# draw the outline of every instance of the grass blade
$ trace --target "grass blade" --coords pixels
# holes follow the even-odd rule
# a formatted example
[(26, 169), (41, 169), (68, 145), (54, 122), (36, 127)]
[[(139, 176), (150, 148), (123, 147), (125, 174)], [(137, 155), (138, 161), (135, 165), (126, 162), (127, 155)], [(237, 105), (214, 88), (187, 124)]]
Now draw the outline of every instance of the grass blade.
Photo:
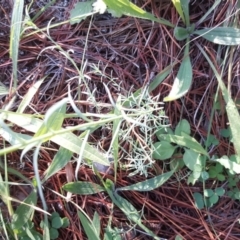
[(186, 22), (182, 8), (181, 3), (181, 1), (179, 0), (172, 0), (172, 2), (179, 15), (184, 23), (186, 24)]
[(14, 3), (12, 15), (11, 25), (10, 42), (10, 56), (12, 60), (13, 70), (12, 69), (13, 73), (14, 88), (16, 89), (17, 87), (17, 65), (19, 48), (20, 36), (22, 21), (23, 16), (23, 12), (24, 0), (15, 0)]
[(236, 152), (238, 156), (238, 162), (240, 159), (240, 143), (239, 139), (240, 133), (240, 118), (238, 110), (234, 102), (229, 94), (227, 89), (220, 75), (214, 65), (210, 59), (207, 54), (199, 44), (197, 44), (198, 47), (207, 60), (215, 75), (217, 79), (218, 83), (223, 95), (224, 100), (226, 104), (226, 111), (228, 116), (229, 124), (232, 134), (232, 141)]
[[(16, 150), (20, 148), (23, 148), (32, 143), (40, 140), (49, 139), (54, 142), (63, 147), (75, 153), (79, 154), (80, 152), (83, 141), (70, 132), (75, 129), (62, 129), (62, 127), (59, 131), (46, 133), (41, 136), (29, 139), (14, 145), (11, 147), (0, 150), (0, 155), (6, 153)], [(29, 131), (33, 132), (37, 132), (43, 123), (43, 121), (34, 117), (35, 116), (25, 114), (21, 114), (10, 112), (6, 112), (1, 116), (6, 120), (8, 120), (13, 123)], [(83, 157), (88, 160), (92, 161), (97, 162), (104, 165), (109, 165), (108, 159), (101, 154), (97, 149), (86, 143), (83, 153)], [(75, 130), (78, 130), (82, 127), (78, 126)], [(58, 134), (60, 130), (62, 133)]]

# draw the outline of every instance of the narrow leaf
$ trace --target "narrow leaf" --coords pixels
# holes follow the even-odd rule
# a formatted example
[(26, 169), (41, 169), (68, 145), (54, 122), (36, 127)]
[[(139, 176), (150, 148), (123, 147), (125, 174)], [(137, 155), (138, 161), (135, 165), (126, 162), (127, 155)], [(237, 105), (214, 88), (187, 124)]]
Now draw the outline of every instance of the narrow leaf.
[(138, 18), (145, 19), (152, 21), (158, 22), (159, 23), (170, 27), (174, 27), (174, 25), (170, 23), (170, 22), (166, 20), (161, 18), (157, 18), (153, 15), (145, 11), (134, 4), (128, 0), (114, 0), (116, 1), (108, 0), (103, 0), (109, 9), (113, 10), (115, 12), (119, 15), (125, 15)]
[(106, 190), (114, 204), (122, 210), (124, 214), (128, 217), (128, 219), (136, 223), (140, 227), (148, 234), (154, 238), (155, 239), (159, 239), (159, 237), (158, 237), (141, 222), (141, 217), (138, 212), (135, 208), (130, 202), (123, 198), (114, 191), (114, 187), (113, 182), (109, 179), (107, 179), (105, 184), (104, 185)]
[(99, 240), (100, 240), (100, 239), (95, 228), (95, 227), (91, 221), (87, 218), (86, 217), (82, 212), (78, 211), (78, 215), (81, 221), (83, 227), (88, 238), (88, 239)]
[(218, 44), (231, 46), (238, 45), (240, 44), (240, 29), (232, 27), (217, 27), (213, 28), (207, 28), (200, 30), (194, 31), (193, 33), (202, 37), (206, 39), (211, 42)]
[(158, 176), (152, 178), (148, 180), (141, 182), (125, 187), (122, 187), (115, 190), (117, 191), (124, 191), (128, 190), (137, 191), (143, 192), (141, 191), (150, 191), (159, 187), (165, 183), (173, 174), (175, 170), (172, 170), (172, 171), (164, 173)]
[[(43, 125), (43, 121), (34, 117), (33, 115), (21, 114), (16, 113), (12, 112), (5, 112), (2, 114), (2, 118), (11, 122), (29, 131), (33, 132), (37, 132), (38, 129)], [(83, 141), (77, 137), (77, 136), (70, 132), (71, 131), (69, 128), (69, 132), (65, 132), (58, 135), (56, 130), (55, 134), (51, 134), (52, 137), (50, 137), (51, 141), (52, 141), (65, 148), (75, 153), (79, 154)], [(100, 153), (97, 149), (86, 143), (83, 153), (83, 157), (88, 160), (109, 166), (110, 164), (107, 158)], [(14, 146), (0, 150), (0, 155), (22, 148), (32, 143), (34, 139), (30, 139), (25, 141), (14, 145)], [(63, 130), (62, 128), (58, 131)], [(41, 136), (38, 137), (41, 138)]]
[(182, 97), (183, 96), (188, 92), (191, 86), (192, 80), (192, 67), (189, 55), (189, 43), (187, 43), (184, 53), (184, 58), (182, 62), (176, 78), (175, 79), (171, 90), (168, 96), (164, 98), (164, 101), (172, 101)]
[(85, 182), (80, 181), (76, 182), (73, 182), (65, 184), (62, 188), (66, 191), (77, 194), (86, 195), (95, 194), (100, 192), (105, 191), (105, 189), (99, 185), (91, 182)]
[(191, 1), (187, 0), (180, 0), (184, 16), (185, 20), (185, 23), (188, 28), (190, 25), (189, 9), (189, 2)]
[(226, 109), (228, 117), (230, 129), (231, 129), (233, 144), (238, 157), (238, 162), (240, 158), (240, 143), (239, 139), (240, 133), (240, 118), (238, 110), (234, 102), (229, 94), (223, 81), (221, 77), (210, 59), (206, 53), (198, 43), (197, 45), (198, 47), (205, 57), (210, 65), (217, 79), (219, 85), (222, 91), (223, 96), (224, 100), (226, 103)]
[(177, 0), (172, 0), (172, 2), (179, 15), (184, 23), (186, 24), (186, 22), (182, 8), (181, 3), (183, 1)]
[(93, 224), (96, 230), (98, 236), (100, 236), (101, 228), (100, 222), (100, 218), (97, 212), (95, 210), (93, 218)]
[(194, 200), (195, 200), (195, 204), (198, 209), (203, 209), (204, 207), (204, 202), (202, 194), (201, 194), (197, 192), (193, 194)]
[(29, 105), (32, 99), (38, 90), (42, 83), (46, 77), (43, 78), (35, 83), (30, 87), (27, 93), (22, 100), (18, 108), (17, 112), (19, 113), (23, 113), (28, 105)]
[(11, 22), (10, 45), (10, 56), (12, 60), (13, 70), (12, 69), (13, 73), (14, 88), (18, 87), (17, 86), (17, 69), (18, 55), (19, 49), (20, 35), (22, 22), (23, 14), (24, 0), (15, 0), (14, 2), (12, 16)]
[(62, 147), (61, 146), (57, 153), (54, 157), (53, 160), (48, 168), (45, 172), (44, 175), (45, 173), (44, 179), (43, 177), (42, 183), (46, 181), (46, 180), (52, 176), (64, 167), (66, 166), (66, 165), (70, 160), (73, 154), (72, 152)]

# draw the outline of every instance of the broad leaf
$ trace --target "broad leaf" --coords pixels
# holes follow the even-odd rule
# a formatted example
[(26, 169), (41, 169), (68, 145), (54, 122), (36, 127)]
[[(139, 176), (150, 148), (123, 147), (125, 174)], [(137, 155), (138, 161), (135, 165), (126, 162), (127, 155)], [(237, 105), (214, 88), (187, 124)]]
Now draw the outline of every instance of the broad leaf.
[(229, 169), (237, 174), (240, 174), (240, 164), (237, 163), (230, 160), (227, 156), (224, 156), (220, 158), (215, 160), (214, 161), (218, 162), (226, 168)]
[(232, 27), (217, 27), (213, 28), (207, 28), (200, 30), (194, 31), (193, 33), (202, 37), (214, 43), (223, 45), (227, 45), (231, 46), (238, 45), (240, 44), (240, 29)]
[(33, 190), (29, 196), (24, 200), (24, 202), (19, 205), (12, 218), (12, 225), (13, 229), (20, 229), (27, 221), (31, 220), (32, 215), (34, 211), (34, 208), (30, 206), (32, 205), (35, 206), (37, 202), (37, 191), (35, 190)]
[(195, 172), (196, 170), (196, 172), (200, 172), (202, 171), (203, 163), (201, 161), (200, 154), (190, 149), (186, 149), (184, 154), (183, 156), (183, 160), (186, 166), (191, 170)]
[(193, 138), (189, 136), (185, 135), (186, 136), (180, 136), (168, 134), (164, 134), (162, 135), (161, 136), (162, 140), (168, 141), (176, 144), (180, 146), (185, 147), (191, 149), (196, 152), (199, 153), (204, 154), (202, 155), (208, 156), (208, 154), (204, 148)]
[(93, 7), (92, 6), (95, 1), (96, 0), (90, 0), (92, 1), (80, 2), (76, 3), (75, 7), (70, 12), (70, 23), (72, 24), (79, 23), (83, 20), (86, 19), (89, 14), (93, 14), (92, 9), (93, 11)]
[(183, 132), (184, 133), (188, 135), (190, 135), (191, 131), (190, 129), (190, 125), (186, 119), (182, 119), (178, 124), (176, 127), (175, 132), (176, 135), (181, 136)]
[(173, 154), (176, 148), (176, 147), (169, 143), (170, 142), (165, 141), (162, 141), (154, 143), (153, 147), (154, 147), (153, 153), (152, 157), (155, 159), (160, 160), (165, 160), (170, 158)]

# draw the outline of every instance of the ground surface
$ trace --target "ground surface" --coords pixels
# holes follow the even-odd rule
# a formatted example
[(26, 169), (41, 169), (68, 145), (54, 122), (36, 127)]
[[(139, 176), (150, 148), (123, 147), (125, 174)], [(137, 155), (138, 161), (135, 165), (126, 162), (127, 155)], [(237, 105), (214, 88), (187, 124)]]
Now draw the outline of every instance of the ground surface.
[[(109, 99), (102, 82), (107, 84), (114, 99), (120, 93), (126, 96), (130, 91), (134, 91), (149, 83), (154, 76), (164, 68), (176, 60), (182, 61), (181, 43), (175, 41), (173, 37), (173, 31), (161, 25), (129, 17), (114, 18), (109, 14), (95, 16), (91, 22), (89, 18), (79, 24), (72, 25), (66, 24), (51, 29), (50, 34), (53, 40), (66, 51), (73, 50), (72, 57), (78, 66), (85, 64), (84, 73), (89, 77), (88, 86), (91, 90), (96, 89), (95, 97), (101, 103), (109, 103)], [(201, 185), (189, 186), (186, 182), (186, 170), (181, 170), (176, 176), (159, 189), (145, 193), (130, 192), (122, 194), (140, 211), (144, 205), (144, 224), (160, 236), (170, 240), (178, 234), (187, 239), (240, 239), (239, 220), (239, 202), (225, 196), (213, 207), (209, 211), (210, 219), (205, 209), (201, 211), (194, 206), (192, 192), (201, 191)], [(73, 96), (77, 93), (78, 85), (77, 72), (70, 62), (56, 49), (50, 48), (54, 44), (42, 33), (27, 35), (21, 41), (18, 68), (18, 91), (19, 101), (33, 83), (42, 78), (46, 77), (38, 93), (33, 99), (27, 113), (37, 112), (44, 114), (49, 107), (67, 95), (67, 85), (70, 81)], [(209, 121), (214, 96), (217, 87), (217, 83), (206, 61), (192, 42), (191, 53), (194, 57), (192, 61), (194, 78), (191, 90), (184, 99), (165, 104), (164, 108), (173, 128), (177, 125), (180, 119), (185, 118), (190, 122), (192, 135), (200, 141), (207, 135)], [(62, 230), (60, 239), (87, 239), (81, 230), (79, 220), (74, 208), (71, 204), (67, 204), (59, 197), (50, 193), (49, 188), (61, 193), (61, 186), (67, 181), (65, 169), (50, 179), (46, 184), (45, 192), (50, 209), (54, 209), (64, 216), (70, 217), (71, 225), (67, 230)], [(11, 60), (9, 56), (9, 45), (10, 19), (12, 8), (10, 1), (0, 0), (0, 81), (7, 87), (11, 87), (12, 71)], [(89, 196), (73, 196), (74, 200), (91, 218), (96, 210), (101, 218), (102, 230), (106, 226), (112, 211), (110, 202), (106, 196), (100, 194)], [(50, 20), (54, 23), (67, 20), (76, 0), (55, 2), (46, 12), (35, 19), (34, 23), (40, 28), (45, 28)], [(173, 7), (168, 1), (144, 1), (138, 0), (137, 4), (149, 11), (176, 24), (180, 21)], [(226, 155), (234, 152), (229, 142), (219, 136), (219, 130), (227, 127), (227, 121), (223, 107), (221, 113), (214, 116), (211, 131), (220, 141), (218, 147), (212, 149), (211, 154)], [(236, 1), (223, 1), (205, 23), (205, 27), (216, 25), (225, 19), (227, 8)], [(191, 1), (191, 21), (195, 23), (214, 1)], [(31, 161), (26, 161), (24, 167), (20, 169), (19, 162), (20, 152), (16, 152), (9, 156), (9, 162), (31, 180), (34, 175)], [(178, 68), (177, 66), (167, 78), (153, 93), (157, 96), (160, 92), (160, 102), (169, 92)], [(111, 138), (111, 132), (103, 133), (99, 130), (91, 136), (91, 143), (100, 145), (104, 151), (108, 149)], [(39, 160), (39, 170), (41, 175), (45, 170), (55, 152), (53, 144), (42, 150)], [(120, 170), (117, 181), (118, 187), (144, 180), (144, 176), (137, 175), (133, 177), (128, 177), (129, 172)], [(112, 217), (112, 225), (129, 231), (127, 219), (119, 209), (115, 208)], [(233, 64), (233, 74), (231, 87), (233, 96), (237, 101), (239, 86), (235, 74), (239, 65), (239, 56), (234, 55)], [(104, 113), (108, 109), (104, 108), (99, 110), (90, 105), (86, 94), (82, 94), (78, 106), (82, 112), (100, 111)], [(96, 181), (95, 176), (90, 168), (82, 166), (79, 175), (79, 180)], [(202, 39), (198, 39), (198, 43), (208, 48), (213, 55), (220, 51), (223, 58), (225, 51)], [(36, 1), (30, 11), (30, 16), (34, 17), (39, 10), (47, 1)], [(145, 234), (129, 232), (124, 239), (148, 239)], [(64, 122), (65, 126), (71, 126), (79, 123), (77, 119), (69, 119)], [(0, 104), (4, 105), (11, 97), (1, 98)], [(97, 66), (106, 77), (100, 76), (93, 66)], [(81, 92), (86, 92), (85, 85), (81, 85)], [(41, 216), (33, 220), (38, 224)], [(20, 190), (13, 187), (13, 193)], [(227, 72), (223, 77), (227, 82)], [(223, 102), (219, 94), (220, 106)], [(15, 108), (20, 104), (16, 100)], [(218, 184), (210, 182), (209, 185)], [(87, 40), (87, 48), (84, 52)], [(158, 166), (161, 170), (161, 162)], [(29, 34), (33, 31), (28, 29)]]

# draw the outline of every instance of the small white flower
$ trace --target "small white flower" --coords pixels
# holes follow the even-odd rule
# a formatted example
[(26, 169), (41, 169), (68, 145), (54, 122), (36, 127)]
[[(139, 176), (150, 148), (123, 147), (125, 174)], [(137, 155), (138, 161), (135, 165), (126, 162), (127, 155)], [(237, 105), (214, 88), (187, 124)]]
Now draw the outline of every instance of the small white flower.
[(100, 12), (98, 13), (102, 14), (107, 10), (107, 6), (104, 2), (103, 0), (98, 0), (92, 4), (93, 8), (94, 13), (95, 12)]

